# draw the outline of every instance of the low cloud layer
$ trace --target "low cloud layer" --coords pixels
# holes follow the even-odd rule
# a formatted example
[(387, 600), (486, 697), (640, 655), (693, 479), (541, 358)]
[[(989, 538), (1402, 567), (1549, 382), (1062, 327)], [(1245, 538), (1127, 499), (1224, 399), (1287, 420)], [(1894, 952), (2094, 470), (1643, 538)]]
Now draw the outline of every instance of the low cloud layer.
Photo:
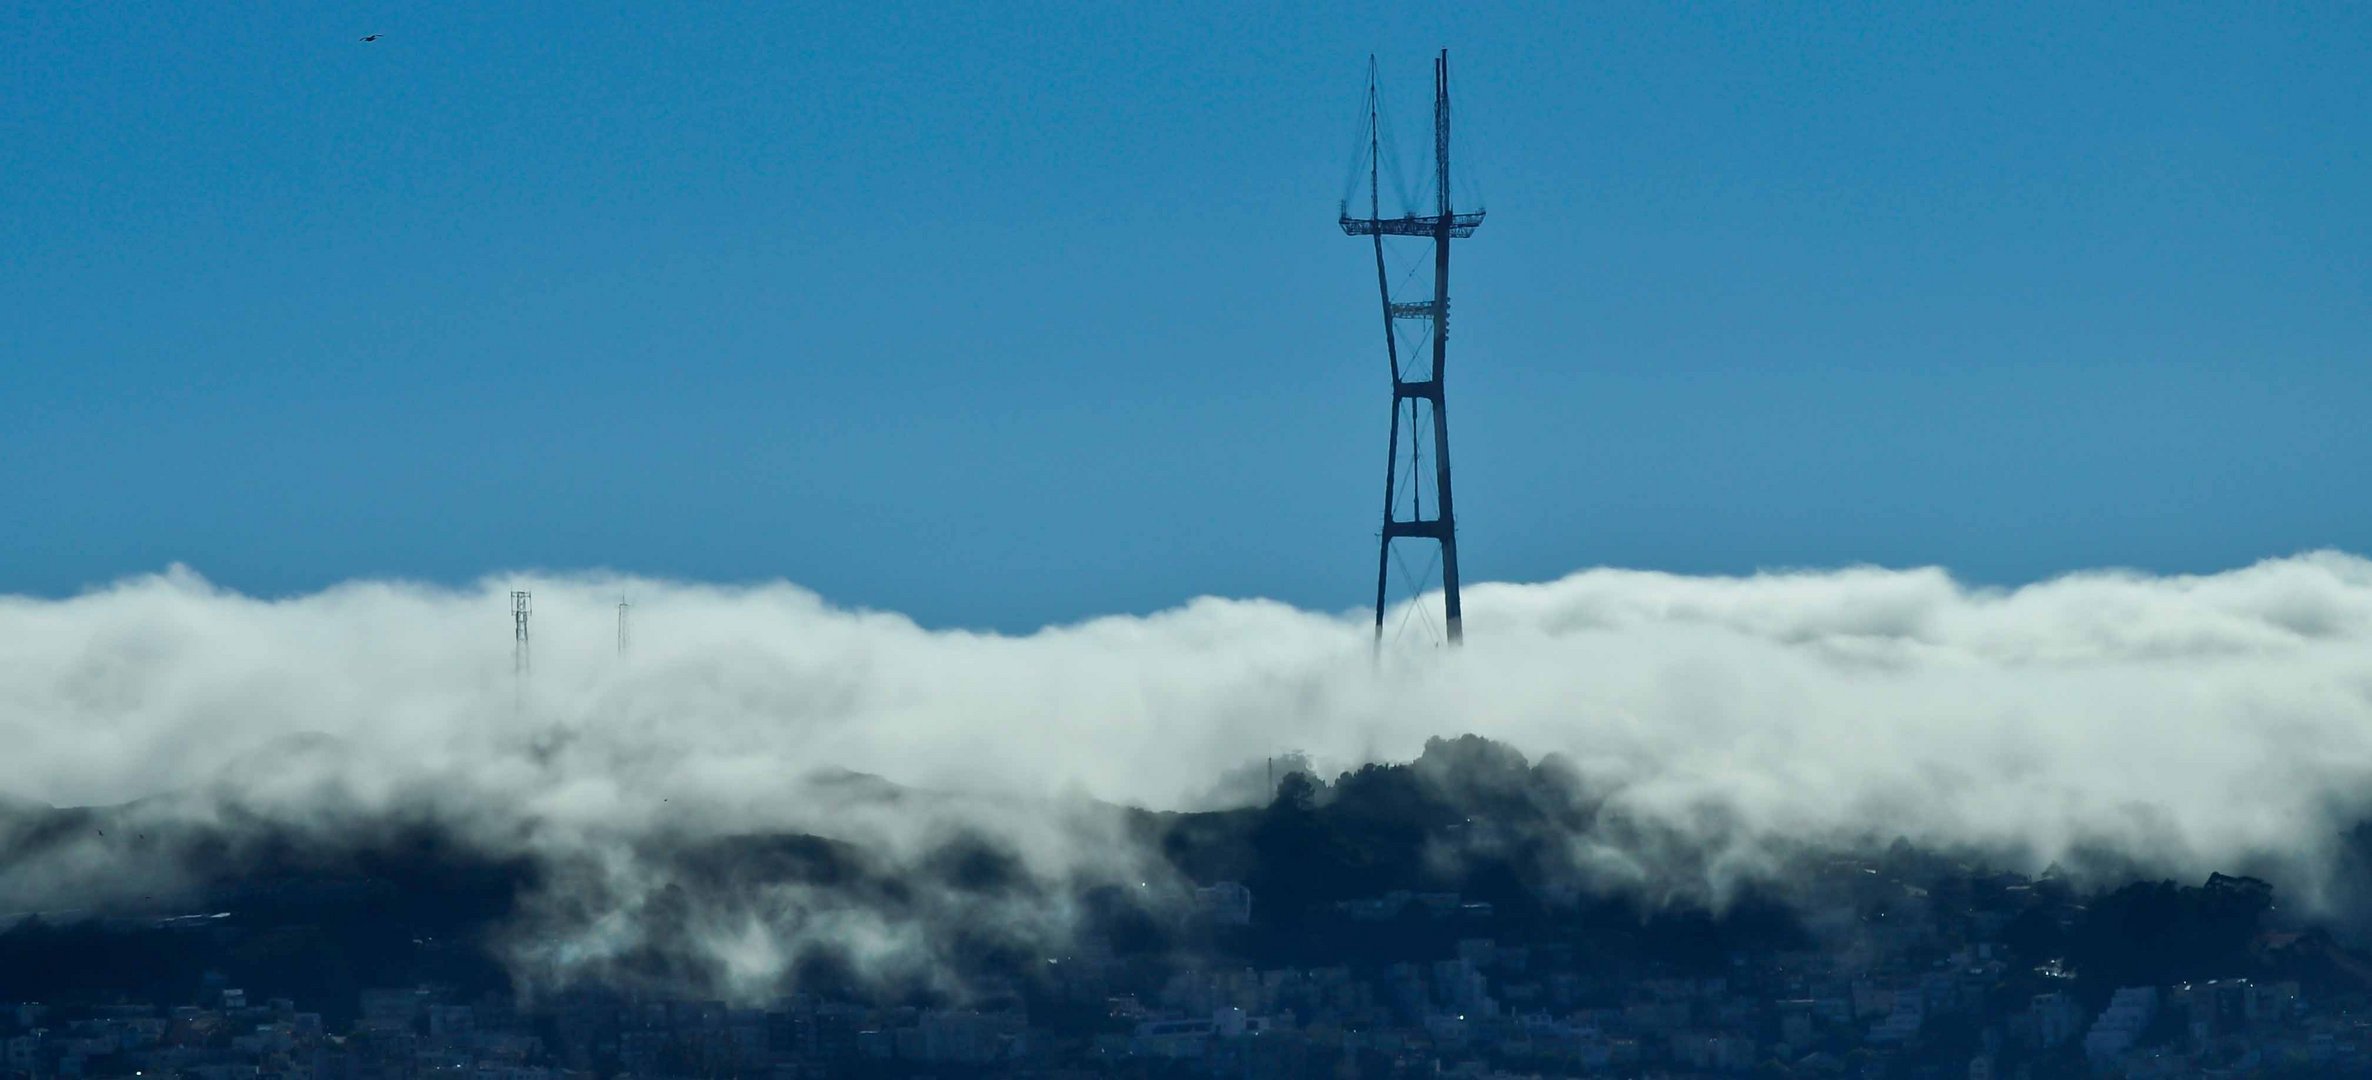
[[(2372, 797), (2372, 561), (2325, 551), (2201, 577), (2086, 572), (2010, 591), (1964, 588), (1940, 570), (1848, 569), (1711, 579), (1598, 568), (1549, 583), (1470, 588), (1465, 650), (1398, 645), (1373, 655), (1365, 618), (1210, 598), (1154, 615), (1104, 618), (1018, 636), (927, 630), (898, 615), (841, 610), (790, 584), (734, 588), (595, 576), (502, 576), (463, 590), (363, 581), (284, 601), (241, 597), (180, 568), (63, 600), (0, 597), (0, 798), (79, 806), (150, 798), (153, 815), (237, 814), (294, 828), (334, 831), (397, 815), (441, 821), (489, 850), (552, 858), (591, 906), (566, 915), (577, 932), (522, 952), (548, 972), (598, 968), (633, 945), (634, 912), (664, 889), (631, 853), (671, 835), (800, 831), (850, 841), (886, 861), (925, 858), (957, 830), (990, 835), (1019, 855), (1024, 877), (1047, 885), (1130, 878), (1144, 869), (1105, 804), (1192, 807), (1220, 776), (1272, 755), (1304, 753), (1322, 772), (1414, 756), (1427, 737), (1474, 732), (1538, 755), (1561, 754), (1606, 809), (1694, 850), (1693, 872), (1744, 878), (1771, 871), (1777, 850), (1882, 837), (1982, 850), (2038, 867), (2078, 851), (2105, 852), (2169, 874), (2274, 864), (2312, 901), (2340, 837)], [(702, 940), (759, 983), (779, 972), (809, 934), (877, 944), (870, 955), (927, 969), (935, 905), (1013, 903), (1011, 897), (913, 897), (907, 916), (787, 893), (706, 914)], [(0, 870), (0, 909), (96, 903), (148, 884), (117, 849), (99, 846)], [(1574, 838), (1574, 865), (1616, 884), (1661, 873), (1653, 853)], [(534, 590), (532, 675), (514, 679), (507, 592)], [(1058, 937), (1061, 905), (1032, 901), (991, 921)], [(615, 604), (633, 599), (633, 651), (615, 654)], [(928, 794), (891, 791), (844, 771), (875, 775)]]

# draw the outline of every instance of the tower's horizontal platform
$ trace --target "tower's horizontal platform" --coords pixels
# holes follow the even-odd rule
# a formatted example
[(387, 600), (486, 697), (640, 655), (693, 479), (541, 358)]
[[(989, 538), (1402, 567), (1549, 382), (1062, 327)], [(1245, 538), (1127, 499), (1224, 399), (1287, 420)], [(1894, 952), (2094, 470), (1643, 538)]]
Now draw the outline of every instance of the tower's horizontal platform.
[(1445, 540), (1454, 535), (1454, 526), (1438, 518), (1421, 520), (1387, 520), (1384, 525), (1383, 536), (1386, 541), (1402, 537), (1418, 537)]
[[(1353, 218), (1345, 214), (1339, 221), (1346, 235), (1357, 236), (1376, 235), (1425, 237), (1436, 235), (1443, 219), (1440, 215), (1411, 215), (1398, 218)], [(1448, 215), (1449, 233), (1452, 237), (1463, 238), (1473, 234), (1484, 218), (1484, 211)]]

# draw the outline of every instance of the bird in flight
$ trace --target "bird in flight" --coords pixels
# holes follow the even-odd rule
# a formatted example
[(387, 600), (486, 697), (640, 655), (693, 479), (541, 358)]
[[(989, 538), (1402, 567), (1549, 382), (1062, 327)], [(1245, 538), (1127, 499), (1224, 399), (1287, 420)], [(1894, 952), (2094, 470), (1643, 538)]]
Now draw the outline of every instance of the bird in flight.
[(375, 33), (363, 37), (358, 40), (365, 43), (374, 42), (380, 39), (381, 35)]

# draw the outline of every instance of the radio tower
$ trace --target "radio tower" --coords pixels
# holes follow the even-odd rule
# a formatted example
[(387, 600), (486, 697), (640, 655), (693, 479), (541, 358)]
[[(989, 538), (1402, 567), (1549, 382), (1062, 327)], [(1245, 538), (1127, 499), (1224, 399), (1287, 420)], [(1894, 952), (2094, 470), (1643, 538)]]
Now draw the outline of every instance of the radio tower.
[(622, 659), (629, 650), (629, 626), (628, 621), (629, 603), (622, 598), (617, 605), (617, 632), (616, 639), (617, 655)]
[[(1448, 293), (1451, 240), (1471, 236), (1483, 221), (1484, 211), (1456, 212), (1452, 203), (1447, 52), (1443, 49), (1434, 64), (1434, 204), (1429, 215), (1405, 207), (1402, 217), (1384, 218), (1380, 208), (1381, 121), (1374, 61), (1371, 56), (1367, 114), (1368, 216), (1353, 218), (1346, 195), (1339, 220), (1346, 235), (1372, 237), (1393, 391), (1391, 433), (1388, 445), (1383, 528), (1380, 539), (1375, 624), (1376, 643), (1382, 643), (1387, 588), (1396, 539), (1433, 540), (1438, 546), (1444, 601), (1444, 630), (1451, 645), (1462, 644), (1462, 618), (1449, 445), (1443, 388), (1450, 307)], [(1397, 301), (1386, 261), (1385, 237), (1431, 238), (1432, 270), (1430, 297)], [(1431, 448), (1435, 513), (1430, 519), (1423, 514), (1423, 456)], [(1399, 472), (1403, 410), (1408, 422), (1409, 475), (1404, 499)], [(1403, 350), (1402, 323), (1419, 325), (1411, 348)], [(1430, 418), (1429, 433), (1419, 419), (1420, 403)]]
[(530, 652), (529, 619), (531, 611), (531, 592), (514, 590), (511, 594), (515, 630), (514, 641), (514, 670), (516, 675), (524, 677), (530, 669)]

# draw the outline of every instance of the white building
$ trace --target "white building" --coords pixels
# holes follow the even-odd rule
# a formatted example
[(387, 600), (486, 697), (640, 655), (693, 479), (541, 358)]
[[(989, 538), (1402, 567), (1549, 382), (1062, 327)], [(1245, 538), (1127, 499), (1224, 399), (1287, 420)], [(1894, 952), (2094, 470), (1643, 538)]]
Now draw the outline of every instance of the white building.
[(1917, 995), (1897, 995), (1893, 1010), (1870, 1029), (1867, 1038), (1871, 1043), (1898, 1043), (1906, 1041), (1917, 1035), (1923, 1023), (1924, 1011), (1921, 1000)]
[(2082, 1019), (2081, 1009), (2068, 994), (2054, 992), (2035, 996), (2030, 1004), (2029, 1013), (2034, 1021), (2038, 1043), (2045, 1048), (2057, 1047), (2072, 1039), (2081, 1027)]
[(2141, 1033), (2156, 1016), (2158, 1004), (2158, 992), (2156, 987), (2129, 987), (2116, 990), (2108, 1006), (2094, 1023), (2084, 1042), (2086, 1056), (2096, 1065), (2111, 1064), (2133, 1047)]
[(1210, 886), (1197, 888), (1195, 893), (1198, 912), (1215, 925), (1236, 926), (1248, 925), (1251, 919), (1252, 891), (1240, 883), (1223, 881)]

